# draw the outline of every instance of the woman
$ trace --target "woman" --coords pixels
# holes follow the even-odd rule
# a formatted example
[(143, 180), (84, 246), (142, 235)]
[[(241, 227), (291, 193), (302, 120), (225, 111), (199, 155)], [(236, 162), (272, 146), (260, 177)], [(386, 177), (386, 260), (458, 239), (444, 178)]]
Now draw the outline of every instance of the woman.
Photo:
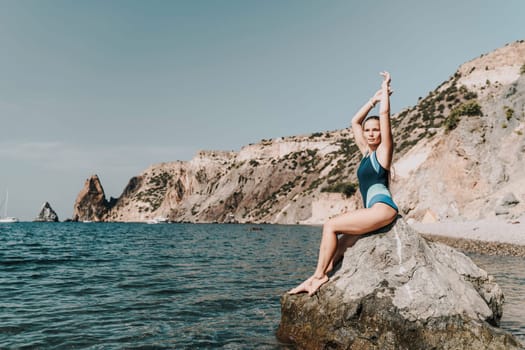
[[(381, 87), (375, 94), (357, 113), (352, 120), (352, 127), (355, 141), (364, 157), (357, 172), (360, 190), (362, 195), (365, 208), (330, 219), (324, 224), (317, 267), (313, 275), (297, 287), (287, 293), (292, 294), (306, 292), (311, 296), (329, 279), (327, 274), (332, 268), (335, 262), (344, 254), (344, 250), (355, 243), (359, 236), (381, 228), (393, 222), (397, 215), (398, 210), (388, 189), (389, 179), (389, 170), (391, 166), (393, 151), (393, 143), (390, 120), (390, 106), (389, 95), (391, 94), (390, 85), (391, 78), (389, 72), (382, 72), (383, 80)], [(366, 117), (370, 110), (380, 101), (380, 116)], [(346, 234), (338, 241), (337, 237), (339, 233)]]

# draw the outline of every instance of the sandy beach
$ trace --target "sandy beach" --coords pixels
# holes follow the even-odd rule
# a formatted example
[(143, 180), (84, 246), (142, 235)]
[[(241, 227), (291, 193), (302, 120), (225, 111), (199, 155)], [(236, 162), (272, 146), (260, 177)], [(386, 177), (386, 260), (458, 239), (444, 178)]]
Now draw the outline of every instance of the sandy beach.
[(498, 218), (481, 220), (456, 222), (450, 221), (446, 222), (426, 223), (413, 222), (411, 226), (430, 240), (437, 241), (444, 243), (464, 251), (478, 253), (494, 255), (502, 255), (525, 256), (525, 215), (520, 218), (514, 220), (496, 219)]

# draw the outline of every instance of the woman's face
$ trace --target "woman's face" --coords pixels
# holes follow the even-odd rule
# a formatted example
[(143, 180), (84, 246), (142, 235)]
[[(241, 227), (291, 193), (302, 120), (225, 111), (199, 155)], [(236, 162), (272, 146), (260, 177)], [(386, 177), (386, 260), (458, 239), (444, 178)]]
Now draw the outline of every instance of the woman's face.
[(366, 121), (363, 127), (363, 133), (366, 140), (369, 145), (373, 145), (378, 146), (381, 142), (380, 125), (379, 120), (375, 119), (368, 119), (370, 120)]

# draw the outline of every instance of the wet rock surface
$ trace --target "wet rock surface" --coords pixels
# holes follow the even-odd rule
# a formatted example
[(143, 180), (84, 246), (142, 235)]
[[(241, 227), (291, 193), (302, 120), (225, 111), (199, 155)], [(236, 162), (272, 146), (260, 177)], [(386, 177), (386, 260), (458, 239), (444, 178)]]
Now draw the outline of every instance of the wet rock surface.
[(294, 344), (303, 349), (521, 349), (520, 345), (514, 336), (498, 328), (502, 314), (504, 297), (501, 290), (492, 277), (473, 263), (467, 256), (443, 244), (426, 240), (399, 218), (386, 232), (370, 235), (361, 239), (345, 253), (344, 260), (325, 285), (313, 296), (284, 294), (281, 299), (281, 322), (276, 335), (281, 341)]

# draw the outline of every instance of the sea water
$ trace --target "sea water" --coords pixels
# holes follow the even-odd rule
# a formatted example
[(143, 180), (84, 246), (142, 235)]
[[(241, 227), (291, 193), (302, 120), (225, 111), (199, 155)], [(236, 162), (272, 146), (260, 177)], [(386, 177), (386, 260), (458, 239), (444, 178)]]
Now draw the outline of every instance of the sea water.
[[(195, 348), (222, 349), (283, 349), (275, 337), (275, 332), (280, 320), (280, 295), (312, 274), (317, 256), (321, 228), (309, 226), (170, 224), (158, 225), (103, 223), (20, 223), (0, 226), (0, 348), (15, 349), (51, 348), (58, 349), (190, 349)], [(473, 255), (473, 260), (494, 275), (506, 295), (502, 327), (525, 341), (525, 265), (522, 258)]]

